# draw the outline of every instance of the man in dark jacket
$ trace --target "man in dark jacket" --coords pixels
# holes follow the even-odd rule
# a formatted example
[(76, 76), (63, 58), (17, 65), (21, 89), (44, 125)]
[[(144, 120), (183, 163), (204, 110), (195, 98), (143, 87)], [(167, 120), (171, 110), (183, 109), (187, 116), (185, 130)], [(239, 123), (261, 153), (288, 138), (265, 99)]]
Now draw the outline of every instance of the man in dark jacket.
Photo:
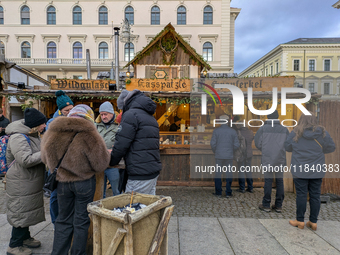
[(278, 111), (276, 109), (273, 113), (267, 116), (268, 119), (263, 126), (259, 129), (255, 135), (255, 145), (262, 153), (262, 157), (261, 161), (262, 167), (266, 167), (266, 170), (263, 168), (265, 182), (264, 187), (264, 195), (262, 203), (261, 203), (258, 208), (266, 212), (271, 212), (271, 208), (277, 212), (282, 212), (282, 205), (284, 198), (283, 171), (275, 171), (276, 191), (276, 195), (275, 204), (270, 207), (271, 200), (272, 184), (274, 176), (274, 171), (270, 169), (279, 168), (286, 165), (286, 154), (284, 144), (289, 133), (288, 129), (280, 124)]
[(244, 175), (246, 176), (247, 188), (247, 192), (253, 193), (253, 180), (251, 171), (245, 171), (241, 172), (241, 167), (251, 167), (252, 155), (253, 157), (252, 143), (254, 136), (253, 131), (252, 131), (246, 127), (240, 127), (239, 130), (241, 134), (245, 139), (246, 143), (247, 154), (245, 160), (241, 162), (238, 162), (239, 178), (239, 187), (238, 191), (242, 193), (246, 192), (245, 191), (245, 180)]
[(0, 136), (6, 135), (5, 130), (5, 128), (9, 125), (10, 121), (3, 115), (3, 110), (4, 109), (0, 108)]
[[(210, 143), (212, 149), (215, 155), (216, 164), (215, 185), (215, 191), (214, 195), (221, 197), (222, 193), (222, 182), (221, 178), (222, 176), (222, 172), (218, 170), (224, 167), (229, 170), (223, 172), (226, 172), (226, 197), (228, 198), (232, 196), (232, 192), (231, 187), (233, 174), (231, 171), (231, 167), (233, 163), (233, 151), (237, 149), (240, 146), (236, 131), (228, 126), (227, 124), (222, 124), (221, 127), (214, 130)], [(229, 120), (229, 115), (222, 115), (219, 119)]]
[[(128, 175), (128, 179), (125, 192), (129, 192), (134, 191), (147, 194), (155, 195), (157, 179), (162, 168), (160, 157), (159, 144), (159, 126), (153, 115), (156, 109), (156, 104), (150, 98), (146, 96), (140, 91), (136, 89), (128, 93), (123, 102), (124, 105), (121, 123), (116, 134), (114, 146), (111, 153), (111, 158), (110, 165), (113, 166), (118, 164), (122, 157), (124, 157)], [(122, 100), (121, 95), (117, 102)]]

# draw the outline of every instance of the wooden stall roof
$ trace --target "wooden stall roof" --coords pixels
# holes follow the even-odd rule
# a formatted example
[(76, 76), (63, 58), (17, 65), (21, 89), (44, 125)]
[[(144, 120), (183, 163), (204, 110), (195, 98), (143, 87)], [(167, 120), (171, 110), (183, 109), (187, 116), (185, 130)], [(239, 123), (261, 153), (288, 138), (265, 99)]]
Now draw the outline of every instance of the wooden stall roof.
[(174, 27), (173, 27), (170, 22), (160, 33), (156, 35), (154, 39), (141, 51), (128, 63), (127, 63), (125, 67), (127, 67), (132, 64), (132, 65), (136, 65), (143, 58), (144, 58), (146, 53), (154, 46), (166, 35), (170, 32), (179, 42), (184, 47), (188, 54), (198, 62), (199, 62), (201, 66), (209, 70), (211, 69), (211, 66), (205, 61), (201, 55), (197, 53), (195, 49), (193, 48), (176, 32)]
[[(14, 96), (31, 96), (29, 95), (35, 96), (39, 95), (44, 97), (48, 96), (55, 97), (55, 92), (58, 90), (4, 90), (0, 91), (0, 95), (3, 96), (9, 95)], [(70, 96), (79, 97), (80, 95), (88, 97), (92, 97), (96, 98), (103, 97), (114, 96), (116, 97), (120, 95), (121, 91), (86, 91), (72, 90), (68, 90), (66, 95)], [(162, 92), (152, 91), (148, 92), (142, 91), (146, 96), (155, 97), (161, 97), (168, 98), (173, 97), (186, 98), (194, 96), (200, 97), (202, 93), (200, 92)], [(253, 92), (253, 98), (265, 98), (272, 99), (272, 92)], [(304, 98), (306, 94), (300, 93), (287, 93), (287, 98)], [(220, 91), (219, 96), (223, 98), (231, 98), (233, 97), (230, 92), (226, 92), (222, 93)], [(314, 92), (310, 94), (312, 98), (320, 98), (322, 94), (318, 94)], [(278, 97), (281, 98), (281, 92), (278, 92)], [(247, 98), (247, 94), (248, 93), (244, 92), (244, 97)]]

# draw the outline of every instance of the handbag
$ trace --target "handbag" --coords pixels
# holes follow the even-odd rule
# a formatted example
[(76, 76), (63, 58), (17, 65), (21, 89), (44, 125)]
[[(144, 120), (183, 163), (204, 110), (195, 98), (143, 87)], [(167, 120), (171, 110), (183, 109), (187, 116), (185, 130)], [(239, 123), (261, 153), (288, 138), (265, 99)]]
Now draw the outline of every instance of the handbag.
[(56, 178), (57, 172), (58, 169), (66, 153), (67, 153), (68, 149), (72, 142), (74, 138), (78, 133), (79, 132), (77, 132), (72, 139), (70, 143), (62, 157), (59, 161), (57, 165), (52, 174), (49, 175), (46, 179), (44, 184), (43, 189), (45, 192), (51, 193), (57, 188), (58, 182)]

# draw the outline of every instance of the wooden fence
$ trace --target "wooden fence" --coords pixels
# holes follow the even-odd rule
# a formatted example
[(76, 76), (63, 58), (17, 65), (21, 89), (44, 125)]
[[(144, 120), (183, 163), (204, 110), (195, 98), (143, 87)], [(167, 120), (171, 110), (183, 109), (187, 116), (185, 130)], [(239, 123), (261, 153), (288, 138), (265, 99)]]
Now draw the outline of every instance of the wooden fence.
[[(324, 126), (330, 135), (333, 139), (336, 145), (336, 151), (330, 154), (326, 154), (326, 164), (340, 164), (340, 101), (324, 101), (320, 103), (320, 111), (319, 118), (320, 124)], [(322, 194), (326, 193), (330, 193), (340, 195), (340, 178), (335, 178), (340, 176), (340, 173), (332, 174), (328, 172), (323, 180), (322, 189)]]

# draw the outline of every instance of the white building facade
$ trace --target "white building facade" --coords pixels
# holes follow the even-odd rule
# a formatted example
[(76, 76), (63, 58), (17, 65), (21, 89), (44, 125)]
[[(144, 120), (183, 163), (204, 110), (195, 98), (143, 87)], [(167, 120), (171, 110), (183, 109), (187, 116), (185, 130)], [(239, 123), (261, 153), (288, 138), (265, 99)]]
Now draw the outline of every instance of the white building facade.
[(86, 50), (90, 49), (91, 61), (91, 78), (95, 79), (99, 71), (109, 71), (114, 60), (115, 45), (112, 27), (120, 27), (123, 19), (127, 18), (132, 25), (132, 31), (130, 50), (126, 42), (119, 42), (119, 55), (120, 67), (125, 66), (129, 59), (130, 51), (130, 61), (136, 53), (144, 48), (151, 39), (163, 29), (170, 21), (180, 35), (200, 54), (206, 59), (211, 66), (214, 73), (234, 73), (234, 34), (235, 20), (239, 13), (240, 9), (230, 7), (230, 0), (204, 1), (183, 0), (179, 1), (135, 1), (127, 0), (103, 1), (83, 0), (77, 1), (57, 0), (53, 1), (37, 0), (6, 0), (0, 2), (0, 50), (8, 60), (14, 62), (23, 67), (48, 80), (52, 78), (87, 78), (86, 71)]

